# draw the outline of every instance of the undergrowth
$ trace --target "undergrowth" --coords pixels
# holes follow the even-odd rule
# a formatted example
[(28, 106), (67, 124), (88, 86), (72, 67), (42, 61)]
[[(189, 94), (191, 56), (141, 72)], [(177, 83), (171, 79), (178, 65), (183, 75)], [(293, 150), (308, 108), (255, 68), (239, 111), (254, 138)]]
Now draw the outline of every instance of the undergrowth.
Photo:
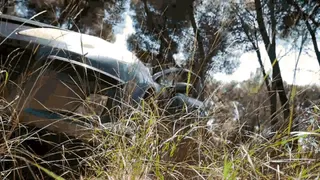
[[(161, 108), (156, 105), (156, 100), (152, 99), (144, 103), (143, 108), (122, 114), (115, 124), (105, 124), (107, 128), (93, 131), (93, 140), (88, 143), (60, 134), (55, 134), (46, 130), (27, 127), (19, 123), (14, 125), (17, 117), (15, 109), (10, 108), (10, 102), (1, 101), (1, 130), (2, 138), (0, 146), (1, 160), (1, 175), (3, 179), (71, 179), (317, 179), (319, 175), (320, 165), (317, 145), (318, 129), (315, 122), (298, 122), (306, 125), (295, 129), (290, 135), (286, 131), (280, 132), (271, 138), (265, 138), (262, 123), (268, 119), (268, 106), (263, 90), (259, 93), (253, 95), (250, 90), (250, 86), (244, 82), (241, 89), (231, 84), (212, 84), (207, 87), (212, 96), (208, 96), (214, 103), (207, 118), (198, 117), (197, 112), (187, 113), (182, 112), (174, 116), (164, 115)], [(296, 106), (301, 108), (296, 111), (295, 118), (306, 115), (305, 105), (308, 100), (313, 110), (307, 118), (313, 118), (319, 120), (319, 106), (316, 95), (320, 92), (317, 86), (311, 87), (299, 87), (296, 96)], [(237, 102), (242, 105), (242, 109), (236, 104), (230, 102)], [(235, 111), (239, 117), (235, 119)], [(305, 142), (301, 144), (303, 136)]]

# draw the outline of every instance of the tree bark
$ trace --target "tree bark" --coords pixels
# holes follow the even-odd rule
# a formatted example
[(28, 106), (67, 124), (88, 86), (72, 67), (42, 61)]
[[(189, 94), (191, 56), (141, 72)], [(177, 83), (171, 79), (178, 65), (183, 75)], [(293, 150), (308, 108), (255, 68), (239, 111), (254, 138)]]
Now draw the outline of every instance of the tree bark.
[(204, 48), (203, 41), (197, 26), (196, 21), (194, 17), (194, 11), (193, 7), (191, 7), (189, 13), (189, 17), (193, 30), (197, 44), (197, 48), (199, 52), (199, 56), (200, 58), (198, 60), (192, 59), (193, 63), (192, 66), (192, 70), (202, 78), (202, 80), (200, 80), (197, 78), (191, 78), (191, 84), (195, 84), (194, 85), (198, 93), (198, 98), (202, 100), (204, 99), (203, 92), (202, 94), (203, 89), (202, 89), (201, 85), (204, 81), (203, 65), (205, 57), (205, 53)]
[(194, 15), (194, 8), (190, 8), (189, 15), (190, 20), (193, 30), (195, 36), (197, 41), (197, 44), (199, 51), (200, 56), (203, 60), (205, 57), (205, 52), (202, 38), (198, 28), (197, 25)]

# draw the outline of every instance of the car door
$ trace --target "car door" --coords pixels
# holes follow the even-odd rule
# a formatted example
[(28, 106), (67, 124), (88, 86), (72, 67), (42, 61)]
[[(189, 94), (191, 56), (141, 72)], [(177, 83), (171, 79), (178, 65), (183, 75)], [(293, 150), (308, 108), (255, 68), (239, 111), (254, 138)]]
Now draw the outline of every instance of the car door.
[[(6, 97), (9, 102), (14, 100), (17, 95), (20, 96), (14, 106), (19, 111), (19, 115), (21, 122), (33, 125), (40, 128), (46, 127), (50, 126), (52, 130), (61, 132), (72, 130), (72, 134), (77, 133), (78, 129), (73, 126), (69, 123), (59, 121), (59, 123), (56, 121), (67, 117), (63, 115), (71, 116), (78, 113), (77, 121), (81, 117), (89, 116), (95, 113), (99, 116), (106, 112), (106, 107), (111, 106), (108, 101), (109, 96), (115, 95), (115, 87), (112, 87), (111, 84), (116, 84), (114, 79), (101, 78), (101, 73), (97, 72), (92, 69), (86, 67), (84, 64), (63, 58), (55, 57), (50, 57), (46, 63), (41, 63), (34, 66), (30, 72), (23, 76), (19, 77), (16, 88), (11, 88), (11, 91), (6, 92)], [(90, 100), (96, 107), (88, 105)], [(95, 96), (95, 94), (100, 94), (100, 96)]]

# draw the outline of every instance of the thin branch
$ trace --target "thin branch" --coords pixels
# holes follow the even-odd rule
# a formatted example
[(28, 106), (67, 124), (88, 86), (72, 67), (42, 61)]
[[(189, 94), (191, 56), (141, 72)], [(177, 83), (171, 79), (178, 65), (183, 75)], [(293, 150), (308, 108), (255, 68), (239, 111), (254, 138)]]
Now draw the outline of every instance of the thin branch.
[(262, 36), (262, 38), (266, 47), (267, 50), (270, 44), (270, 40), (268, 34), (266, 30), (265, 24), (263, 19), (262, 8), (260, 0), (255, 0), (256, 11), (257, 15), (257, 21), (259, 26), (259, 30)]
[(315, 5), (317, 6), (313, 8), (310, 14), (305, 13), (294, 0), (286, 0), (288, 4), (292, 5), (298, 12), (300, 12), (304, 20), (308, 20), (310, 19), (315, 26), (318, 27), (320, 26), (320, 23), (316, 21), (313, 17), (313, 13), (318, 9), (318, 5)]
[(306, 25), (309, 32), (310, 33), (314, 48), (315, 53), (319, 64), (320, 66), (320, 52), (318, 47), (317, 42), (315, 31), (316, 30), (313, 30), (309, 22), (307, 21), (309, 20), (305, 20)]

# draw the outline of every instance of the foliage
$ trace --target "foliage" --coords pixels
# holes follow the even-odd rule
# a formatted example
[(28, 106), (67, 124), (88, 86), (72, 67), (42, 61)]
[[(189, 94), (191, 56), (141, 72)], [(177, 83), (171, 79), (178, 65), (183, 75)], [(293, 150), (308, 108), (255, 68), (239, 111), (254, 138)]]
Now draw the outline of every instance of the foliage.
[[(236, 67), (231, 67), (238, 64), (229, 58), (212, 58), (220, 53), (225, 57), (232, 55), (232, 53), (227, 53), (226, 49), (228, 38), (228, 8), (226, 4), (220, 3), (212, 3), (209, 1), (181, 1), (150, 1), (132, 1), (131, 7), (135, 14), (133, 17), (135, 24), (136, 33), (131, 36), (128, 40), (129, 48), (138, 54), (144, 62), (152, 63), (154, 65), (164, 65), (168, 63), (174, 66), (177, 62), (173, 55), (177, 53), (182, 53), (185, 57), (184, 61), (191, 64), (193, 60), (197, 67), (203, 62), (205, 71), (211, 70), (213, 66), (215, 71), (222, 71), (231, 72)], [(208, 60), (204, 60), (201, 54), (202, 52), (198, 51), (199, 45), (195, 42), (196, 36), (195, 31), (199, 31), (199, 35), (203, 41), (201, 45)], [(197, 28), (192, 25), (192, 19), (196, 20)], [(182, 62), (189, 68), (192, 66)], [(143, 54), (150, 54), (150, 56), (143, 56)]]

